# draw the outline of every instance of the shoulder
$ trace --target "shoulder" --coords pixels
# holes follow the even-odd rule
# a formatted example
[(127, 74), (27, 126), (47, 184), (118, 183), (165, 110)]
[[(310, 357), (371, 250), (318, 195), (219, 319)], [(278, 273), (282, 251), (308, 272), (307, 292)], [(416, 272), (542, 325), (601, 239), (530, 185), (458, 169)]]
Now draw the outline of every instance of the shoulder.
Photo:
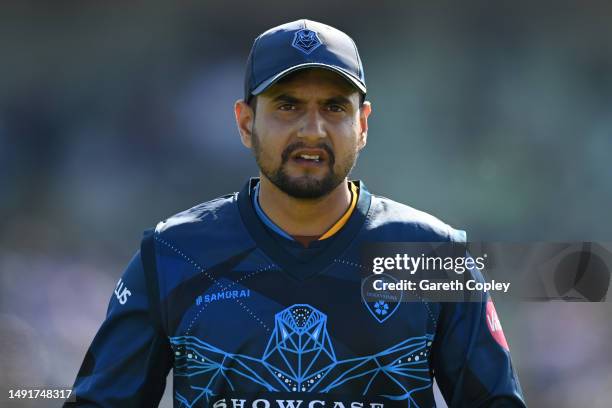
[(244, 225), (238, 204), (238, 193), (232, 193), (197, 205), (184, 211), (178, 213), (158, 223), (153, 233), (146, 237), (153, 243), (158, 274), (164, 277), (159, 281), (166, 285), (178, 284), (181, 279), (194, 273), (200, 272), (231, 259), (231, 262), (239, 262), (251, 253), (254, 246), (254, 242)]
[(438, 218), (432, 215), (402, 203), (377, 195), (372, 195), (370, 211), (366, 227), (371, 231), (385, 234), (388, 232), (396, 236), (399, 234), (399, 240), (429, 242), (446, 241), (461, 242), (465, 242), (466, 238), (466, 232), (452, 227)]
[(155, 229), (155, 233), (164, 236), (173, 236), (179, 234), (187, 234), (205, 229), (211, 229), (219, 228), (222, 223), (226, 229), (234, 223), (239, 222), (239, 215), (237, 207), (237, 193), (231, 193), (200, 204), (193, 207), (175, 214), (164, 220), (158, 223)]

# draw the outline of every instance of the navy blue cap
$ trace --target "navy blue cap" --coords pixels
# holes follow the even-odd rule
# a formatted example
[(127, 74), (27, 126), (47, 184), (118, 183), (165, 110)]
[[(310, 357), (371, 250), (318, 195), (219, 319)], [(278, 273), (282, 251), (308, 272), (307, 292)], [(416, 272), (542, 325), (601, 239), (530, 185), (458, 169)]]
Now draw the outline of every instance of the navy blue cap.
[(245, 79), (245, 101), (249, 100), (251, 96), (259, 94), (283, 77), (297, 70), (316, 67), (331, 70), (342, 76), (358, 89), (362, 94), (366, 94), (366, 87), (363, 67), (355, 43), (347, 34), (333, 27), (317, 22), (309, 20), (299, 20), (275, 27), (259, 35), (254, 42), (247, 63)]

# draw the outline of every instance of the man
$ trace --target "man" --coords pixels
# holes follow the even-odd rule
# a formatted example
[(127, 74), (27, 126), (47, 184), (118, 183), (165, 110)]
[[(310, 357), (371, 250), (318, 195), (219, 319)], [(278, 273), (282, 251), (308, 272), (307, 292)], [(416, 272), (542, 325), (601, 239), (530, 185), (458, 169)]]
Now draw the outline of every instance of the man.
[(247, 64), (244, 99), (235, 103), (235, 116), (243, 144), (252, 150), (261, 173), (238, 192), (196, 206), (159, 223), (143, 240), (141, 248), (118, 283), (105, 320), (87, 354), (74, 385), (78, 405), (119, 407), (156, 406), (161, 398), (169, 369), (174, 369), (174, 407), (211, 406), (217, 408), (434, 407), (432, 384), (435, 377), (448, 404), (454, 407), (525, 406), (506, 346), (487, 327), (486, 318), (491, 302), (448, 303), (408, 302), (374, 313), (361, 296), (360, 247), (367, 242), (448, 242), (465, 240), (465, 234), (431, 216), (385, 198), (370, 195), (363, 183), (346, 179), (366, 142), (371, 104), (365, 100), (366, 88), (361, 61), (352, 38), (330, 26), (304, 19), (267, 30), (255, 40)]

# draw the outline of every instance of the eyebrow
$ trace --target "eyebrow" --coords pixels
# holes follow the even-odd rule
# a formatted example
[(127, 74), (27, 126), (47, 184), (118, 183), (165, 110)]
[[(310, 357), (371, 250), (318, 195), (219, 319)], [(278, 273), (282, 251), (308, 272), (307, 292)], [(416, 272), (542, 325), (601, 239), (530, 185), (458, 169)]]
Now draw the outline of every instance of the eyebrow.
[[(350, 99), (341, 95), (339, 95), (323, 100), (322, 104), (325, 105), (337, 104), (340, 105), (350, 105), (351, 103)], [(304, 101), (288, 94), (279, 94), (273, 98), (273, 102), (281, 102), (293, 104), (298, 104)]]
[(297, 98), (287, 94), (280, 94), (273, 98), (274, 103), (275, 102), (282, 102), (294, 104), (297, 104), (301, 102), (301, 100)]
[(332, 97), (326, 100), (325, 99), (325, 104), (328, 105), (334, 104), (341, 105), (351, 105), (351, 103), (350, 99), (344, 96), (339, 95), (339, 96)]

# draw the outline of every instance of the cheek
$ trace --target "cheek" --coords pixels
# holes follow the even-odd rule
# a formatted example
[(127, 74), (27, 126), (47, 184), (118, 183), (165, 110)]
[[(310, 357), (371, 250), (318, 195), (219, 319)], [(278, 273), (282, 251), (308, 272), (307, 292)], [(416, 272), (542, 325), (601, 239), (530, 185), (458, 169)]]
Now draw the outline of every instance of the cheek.
[(364, 147), (365, 143), (364, 137), (362, 133), (362, 129), (361, 124), (359, 120), (359, 118), (356, 118), (353, 124), (352, 132), (353, 132), (355, 144), (355, 148), (357, 151)]
[(336, 172), (344, 171), (346, 167), (354, 163), (358, 153), (359, 149), (359, 141), (356, 136), (354, 132), (352, 132), (344, 138), (337, 144), (334, 147), (336, 159), (333, 167)]
[(266, 129), (266, 132), (256, 132), (256, 136), (257, 142), (255, 147), (259, 156), (267, 162), (271, 164), (278, 162), (282, 159), (280, 159), (283, 149), (282, 144), (278, 137), (276, 137), (274, 133), (270, 133), (270, 129)]
[(350, 154), (357, 149), (358, 149), (361, 138), (361, 134), (360, 127), (358, 120), (351, 120), (343, 124), (336, 129), (337, 141), (337, 147), (342, 150), (344, 154)]

